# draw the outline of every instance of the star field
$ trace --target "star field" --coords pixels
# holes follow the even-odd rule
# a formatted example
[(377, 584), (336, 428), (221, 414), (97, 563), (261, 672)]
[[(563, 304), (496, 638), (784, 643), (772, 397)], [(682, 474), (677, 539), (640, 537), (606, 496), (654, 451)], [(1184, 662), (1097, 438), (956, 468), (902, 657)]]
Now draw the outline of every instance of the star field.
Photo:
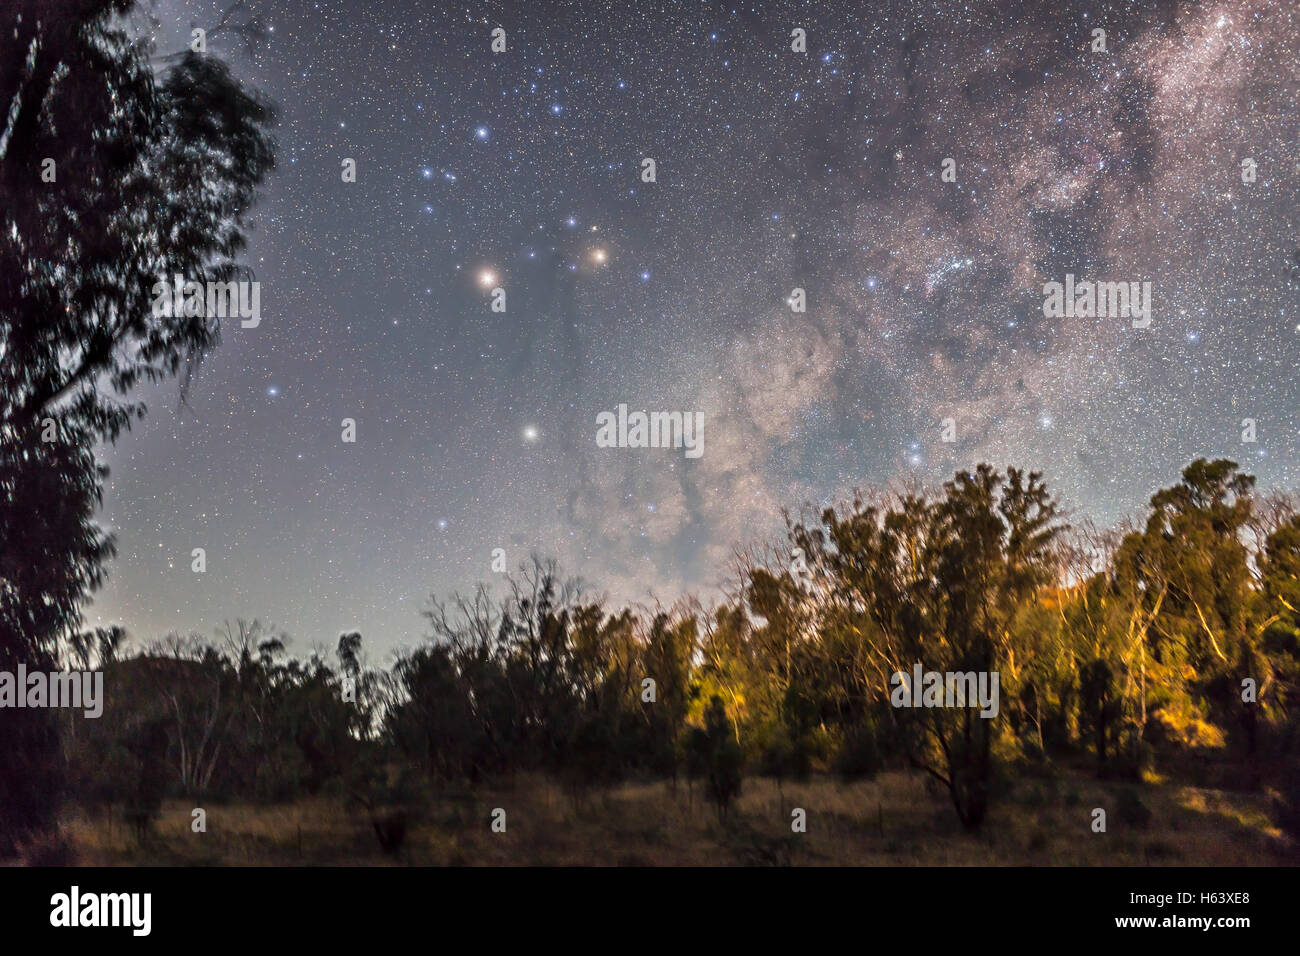
[[(213, 39), (241, 76), (279, 103), (279, 163), (258, 207), (248, 261), (262, 285), (262, 325), (230, 324), (181, 405), (174, 383), (147, 391), (150, 415), (112, 449), (104, 519), (118, 534), (119, 554), (87, 618), (124, 623), (138, 641), (214, 627), (227, 617), (260, 617), (290, 632), (299, 651), (356, 629), (380, 652), (418, 640), (425, 597), (491, 578), (491, 549), (505, 548), (511, 568), (536, 550), (621, 600), (708, 592), (726, 576), (732, 551), (780, 529), (780, 508), (831, 502), (856, 487), (941, 479), (978, 461), (1040, 468), (1074, 514), (1108, 522), (1136, 511), (1194, 456), (1232, 456), (1271, 488), (1298, 484), (1300, 281), (1289, 272), (1300, 235), (1300, 9), (1280, 0), (1184, 4), (517, 3), (448, 5), (397, 0), (252, 3), (274, 30), (251, 54), (229, 37)], [(1123, 318), (1044, 318), (1042, 285), (1066, 275), (1153, 283), (1152, 325), (1136, 330)], [(618, 407), (704, 412), (704, 452), (596, 447), (596, 414)], [(217, 21), (217, 3), (165, 1), (157, 5), (159, 48), (181, 49), (193, 26)], [(207, 573), (190, 572), (193, 547), (207, 550)], [(1244, 418), (1258, 421), (1258, 442), (1241, 443)], [(793, 28), (807, 30), (807, 53), (791, 52)], [(787, 304), (793, 288), (807, 290), (806, 313)], [(356, 420), (356, 443), (340, 441), (342, 419)], [(493, 28), (506, 30), (507, 51), (491, 53)], [(505, 289), (506, 312), (491, 311), (492, 289)], [(1241, 161), (1259, 164), (1255, 182), (1242, 183)], [(641, 181), (644, 158), (656, 160), (656, 182)], [(1106, 29), (1106, 52), (1090, 49), (1096, 27)], [(356, 182), (340, 176), (346, 158), (356, 160)], [(956, 182), (941, 177), (944, 158), (955, 160)], [(958, 440), (940, 441), (950, 417)]]

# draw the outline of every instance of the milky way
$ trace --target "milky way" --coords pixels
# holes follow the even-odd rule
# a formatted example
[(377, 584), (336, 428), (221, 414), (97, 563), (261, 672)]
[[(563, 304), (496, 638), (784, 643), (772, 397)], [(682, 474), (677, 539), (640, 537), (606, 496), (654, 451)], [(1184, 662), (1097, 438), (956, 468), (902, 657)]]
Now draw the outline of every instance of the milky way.
[[(104, 512), (121, 550), (88, 619), (124, 622), (139, 642), (173, 631), (209, 633), (223, 618), (260, 617), (289, 632), (298, 652), (359, 629), (377, 654), (419, 639), (425, 597), (492, 578), (492, 549), (504, 548), (511, 568), (537, 551), (620, 600), (709, 592), (725, 575), (732, 550), (780, 530), (780, 508), (834, 502), (855, 487), (941, 479), (977, 461), (1038, 467), (1075, 514), (1107, 522), (1134, 511), (1197, 455), (1233, 456), (1270, 488), (1298, 483), (1299, 237), (1300, 13), (1292, 2), (1080, 4), (596, 3), (441, 4), (396, 0), (249, 3), (274, 29), (253, 53), (217, 37), (239, 74), (280, 103), (279, 165), (260, 202), (249, 260), (263, 289), (260, 327), (229, 327), (180, 406), (175, 385), (149, 391), (150, 417), (104, 456), (113, 469)], [(1044, 318), (1043, 284), (1066, 276), (1152, 283), (1152, 324), (1140, 330), (1121, 317)], [(596, 446), (596, 416), (618, 407), (704, 413), (704, 453)], [(216, 4), (167, 0), (157, 6), (159, 47), (180, 48), (193, 25), (215, 22)], [(191, 573), (192, 548), (206, 548), (208, 572)], [(343, 418), (356, 420), (356, 443), (340, 441)], [(490, 51), (494, 28), (506, 30), (506, 52)], [(793, 29), (806, 30), (806, 53), (791, 51)], [(491, 311), (492, 289), (505, 289), (506, 312)], [(806, 290), (807, 312), (791, 310), (793, 289)], [(343, 159), (356, 159), (357, 182), (343, 182)], [(645, 157), (656, 160), (655, 182), (642, 181)], [(1241, 442), (1248, 417), (1259, 440)]]

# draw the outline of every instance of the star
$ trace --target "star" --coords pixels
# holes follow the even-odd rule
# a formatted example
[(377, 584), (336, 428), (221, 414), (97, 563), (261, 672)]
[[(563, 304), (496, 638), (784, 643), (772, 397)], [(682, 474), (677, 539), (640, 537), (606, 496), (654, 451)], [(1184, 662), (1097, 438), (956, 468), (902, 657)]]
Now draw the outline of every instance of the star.
[[(1283, 277), (1298, 239), (1285, 202), (1298, 180), (1286, 143), (1297, 28), (1281, 4), (1173, 0), (1170, 17), (1110, 17), (1108, 52), (1092, 54), (1080, 3), (926, 5), (870, 16), (844, 0), (800, 6), (811, 47), (802, 59), (789, 52), (790, 23), (760, 3), (620, 18), (609, 5), (579, 3), (580, 17), (555, 17), (544, 4), (505, 0), (508, 53), (489, 54), (489, 24), (436, 25), (416, 0), (395, 0), (378, 23), (365, 0), (276, 5), (281, 58), (232, 62), (231, 69), (283, 105), (278, 171), (250, 213), (259, 233), (241, 257), (262, 282), (260, 327), (223, 320), (223, 342), (194, 378), (190, 410), (153, 400), (141, 428), (102, 453), (115, 485), (102, 510), (129, 543), (163, 527), (170, 554), (205, 522), (179, 514), (169, 482), (185, 481), (190, 501), (224, 505), (210, 531), (239, 539), (219, 588), (185, 589), (136, 555), (120, 555), (94, 608), (149, 641), (174, 629), (204, 631), (237, 608), (281, 622), (302, 641), (333, 628), (319, 568), (285, 567), (283, 588), (266, 589), (250, 556), (295, 539), (339, 500), (367, 505), (329, 511), (339, 542), (392, 551), (392, 593), (448, 593), (466, 583), (450, 569), (482, 539), (543, 541), (564, 568), (632, 601), (646, 592), (706, 595), (714, 557), (742, 539), (781, 536), (780, 508), (914, 479), (935, 484), (980, 461), (1042, 470), (1050, 486), (1100, 527), (1139, 508), (1193, 457), (1231, 452), (1234, 417), (1279, 422), (1267, 448), (1242, 452), (1263, 491), (1300, 486), (1300, 435), (1294, 427), (1294, 370), (1300, 358), (1297, 280)], [(662, 411), (704, 411), (704, 455), (607, 453), (595, 445), (595, 415), (623, 404)], [(1153, 283), (1150, 328), (1108, 318), (1045, 318), (1043, 283), (1076, 280)], [(418, 617), (350, 579), (339, 596), (369, 615), (377, 657), (399, 638), (419, 639)], [(257, 471), (305, 452), (300, 496)], [(445, 555), (431, 563), (411, 501), (433, 513)], [(362, 469), (337, 428), (350, 415), (373, 456)], [(201, 464), (223, 459), (236, 436), (250, 465), (233, 477)], [(959, 444), (940, 443), (937, 422), (959, 421)], [(339, 182), (341, 158), (358, 158), (358, 183)], [(1241, 185), (1241, 160), (1256, 153), (1258, 181)], [(806, 291), (807, 315), (782, 302), (795, 287)], [(643, 158), (657, 159), (659, 183), (641, 182)], [(943, 182), (943, 158), (955, 160), (957, 182)]]

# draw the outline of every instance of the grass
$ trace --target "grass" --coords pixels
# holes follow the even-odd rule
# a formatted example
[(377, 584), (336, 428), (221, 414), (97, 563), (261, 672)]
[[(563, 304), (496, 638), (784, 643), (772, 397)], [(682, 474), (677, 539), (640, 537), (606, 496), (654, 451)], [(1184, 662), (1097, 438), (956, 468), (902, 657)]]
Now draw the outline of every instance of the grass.
[[(824, 775), (778, 788), (773, 780), (750, 777), (724, 826), (698, 786), (671, 788), (667, 782), (629, 783), (576, 800), (547, 778), (520, 778), (511, 786), (450, 793), (422, 808), (396, 858), (382, 853), (367, 819), (351, 812), (339, 801), (319, 797), (279, 805), (208, 804), (206, 833), (191, 832), (191, 803), (169, 801), (143, 845), (117, 815), (76, 813), (64, 821), (63, 831), (73, 850), (73, 862), (84, 865), (763, 865), (974, 866), (997, 865), (1277, 865), (1295, 862), (1295, 852), (1268, 818), (1268, 796), (1206, 789), (1170, 783), (1114, 784), (1073, 773), (1062, 778), (1020, 781), (996, 803), (978, 834), (963, 833), (949, 802), (919, 775), (887, 772), (874, 781), (845, 785)], [(1151, 814), (1144, 825), (1123, 809), (1122, 790), (1131, 790)], [(807, 833), (791, 832), (791, 809), (806, 810)], [(1107, 810), (1107, 833), (1092, 831), (1093, 808)], [(506, 810), (506, 833), (491, 832), (492, 811)]]

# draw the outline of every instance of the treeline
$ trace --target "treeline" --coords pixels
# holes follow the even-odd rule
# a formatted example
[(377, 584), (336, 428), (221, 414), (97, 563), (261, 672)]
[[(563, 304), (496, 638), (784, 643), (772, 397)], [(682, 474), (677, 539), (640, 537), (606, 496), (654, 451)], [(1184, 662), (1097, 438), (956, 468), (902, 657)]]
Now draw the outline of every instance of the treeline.
[[(710, 609), (688, 601), (668, 610), (613, 609), (536, 558), (495, 599), (486, 587), (428, 607), (429, 640), (385, 669), (366, 666), (360, 634), (344, 634), (333, 652), (291, 659), (283, 637), (242, 621), (211, 641), (172, 637), (119, 661), (120, 632), (85, 635), (65, 647), (65, 666), (103, 666), (107, 701), (99, 721), (65, 716), (63, 748), (73, 795), (84, 803), (123, 807), (143, 826), (167, 793), (222, 799), (278, 800), (325, 792), (346, 794), (373, 814), (382, 839), (386, 808), (414, 805), (445, 788), (492, 782), (522, 771), (551, 773), (576, 797), (628, 778), (698, 782), (723, 816), (747, 772), (796, 779), (820, 768), (853, 780), (892, 767), (916, 767), (946, 791), (963, 826), (977, 828), (1008, 778), (1087, 765), (1103, 776), (1137, 779), (1149, 768), (1227, 789), (1275, 788), (1280, 824), (1299, 834), (1300, 514), (1286, 496), (1260, 497), (1234, 462), (1198, 460), (1151, 499), (1144, 525), (1106, 532), (1066, 525), (1040, 474), (980, 465), (931, 492), (884, 494), (788, 522), (786, 540), (759, 553), (739, 554), (733, 592)], [(927, 671), (998, 673), (999, 713), (988, 719), (975, 707), (895, 707), (890, 702), (891, 676), (920, 663)]]

